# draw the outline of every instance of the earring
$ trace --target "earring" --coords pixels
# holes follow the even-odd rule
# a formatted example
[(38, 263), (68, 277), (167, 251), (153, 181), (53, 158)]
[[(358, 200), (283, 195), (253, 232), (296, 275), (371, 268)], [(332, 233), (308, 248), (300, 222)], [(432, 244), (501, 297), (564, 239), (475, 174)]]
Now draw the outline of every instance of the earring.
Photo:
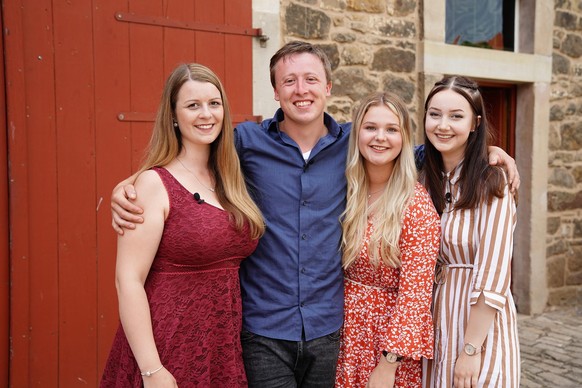
[(178, 124), (175, 120), (173, 123), (173, 127), (176, 128), (178, 128)]

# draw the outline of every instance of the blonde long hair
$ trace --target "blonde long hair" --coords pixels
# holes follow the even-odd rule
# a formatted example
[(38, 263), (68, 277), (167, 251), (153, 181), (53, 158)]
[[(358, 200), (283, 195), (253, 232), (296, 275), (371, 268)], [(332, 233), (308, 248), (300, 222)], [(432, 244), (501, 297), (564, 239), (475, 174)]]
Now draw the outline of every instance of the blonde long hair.
[(164, 166), (168, 164), (178, 156), (182, 149), (182, 140), (179, 128), (173, 128), (173, 120), (178, 94), (183, 84), (189, 80), (212, 83), (219, 91), (223, 102), (224, 114), (222, 130), (215, 141), (211, 145), (208, 167), (216, 182), (215, 192), (220, 203), (231, 215), (238, 230), (242, 230), (247, 221), (253, 238), (259, 238), (264, 232), (265, 227), (264, 220), (260, 211), (249, 195), (240, 166), (240, 162), (234, 146), (234, 134), (229, 105), (223, 86), (216, 74), (202, 64), (181, 64), (169, 75), (163, 90), (152, 135), (140, 173), (155, 166)]
[[(417, 181), (417, 173), (414, 161), (411, 126), (409, 114), (405, 105), (399, 97), (389, 92), (376, 92), (365, 98), (354, 112), (352, 128), (350, 136), (346, 170), (347, 186), (347, 202), (346, 209), (342, 215), (342, 227), (343, 231), (342, 242), (343, 255), (342, 262), (344, 269), (349, 267), (359, 256), (366, 231), (369, 214), (373, 216), (374, 228), (369, 243), (369, 254), (372, 261), (379, 263), (379, 255), (383, 262), (392, 267), (396, 268), (400, 266), (399, 240), (401, 232), (401, 220), (410, 200), (414, 195), (415, 186)], [(393, 170), (386, 187), (377, 201), (368, 208), (368, 180), (364, 165), (364, 160), (358, 148), (359, 132), (365, 115), (372, 106), (387, 106), (399, 118), (402, 137), (402, 151), (396, 159)]]

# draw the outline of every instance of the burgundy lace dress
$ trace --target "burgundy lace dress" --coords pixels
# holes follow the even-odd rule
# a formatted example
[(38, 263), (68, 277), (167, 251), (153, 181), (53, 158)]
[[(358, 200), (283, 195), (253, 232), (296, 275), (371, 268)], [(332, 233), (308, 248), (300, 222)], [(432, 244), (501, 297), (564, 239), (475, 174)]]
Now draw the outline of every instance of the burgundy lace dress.
[[(258, 241), (250, 239), (247, 227), (241, 234), (230, 224), (228, 213), (207, 203), (199, 204), (193, 197), (165, 168), (153, 168), (161, 177), (169, 196), (170, 208), (159, 247), (145, 284), (145, 289), (148, 297), (155, 341), (163, 365), (176, 379), (179, 387), (247, 387), (247, 382), (242, 357), (240, 334), (242, 323), (239, 272), (240, 262), (255, 249)], [(142, 376), (120, 324), (102, 378), (101, 387), (142, 387)]]

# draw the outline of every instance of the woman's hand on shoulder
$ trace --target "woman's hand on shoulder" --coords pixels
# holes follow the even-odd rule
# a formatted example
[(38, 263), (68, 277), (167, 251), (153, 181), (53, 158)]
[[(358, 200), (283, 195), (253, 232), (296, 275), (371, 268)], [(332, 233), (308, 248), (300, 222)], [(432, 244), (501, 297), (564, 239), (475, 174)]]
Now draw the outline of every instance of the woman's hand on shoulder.
[(125, 229), (135, 229), (135, 223), (143, 223), (143, 218), (139, 215), (143, 213), (143, 209), (133, 203), (137, 197), (137, 193), (133, 183), (137, 175), (133, 175), (118, 184), (113, 190), (111, 196), (112, 227), (119, 235), (123, 235)]
[(488, 147), (489, 155), (489, 164), (493, 166), (500, 166), (504, 168), (508, 175), (511, 193), (515, 193), (519, 189), (520, 183), (520, 178), (516, 162), (513, 158), (502, 149), (498, 147), (494, 146)]

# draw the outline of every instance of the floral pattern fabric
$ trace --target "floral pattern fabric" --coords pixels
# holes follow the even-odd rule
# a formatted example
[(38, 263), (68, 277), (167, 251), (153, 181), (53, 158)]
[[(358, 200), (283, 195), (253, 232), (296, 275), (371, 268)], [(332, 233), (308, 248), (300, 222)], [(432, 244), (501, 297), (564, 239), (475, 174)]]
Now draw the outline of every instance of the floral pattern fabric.
[(336, 388), (365, 387), (371, 373), (378, 363), (384, 350), (405, 356), (396, 372), (395, 387), (421, 387), (421, 357), (431, 358), (433, 354), (433, 323), (430, 309), (431, 305), (435, 266), (440, 240), (440, 221), (430, 198), (423, 186), (417, 183), (414, 195), (403, 217), (401, 234), (399, 243), (401, 264), (400, 268), (392, 268), (381, 262), (376, 266), (371, 262), (368, 251), (369, 239), (374, 226), (370, 221), (359, 257), (345, 272), (344, 320), (336, 378)]

